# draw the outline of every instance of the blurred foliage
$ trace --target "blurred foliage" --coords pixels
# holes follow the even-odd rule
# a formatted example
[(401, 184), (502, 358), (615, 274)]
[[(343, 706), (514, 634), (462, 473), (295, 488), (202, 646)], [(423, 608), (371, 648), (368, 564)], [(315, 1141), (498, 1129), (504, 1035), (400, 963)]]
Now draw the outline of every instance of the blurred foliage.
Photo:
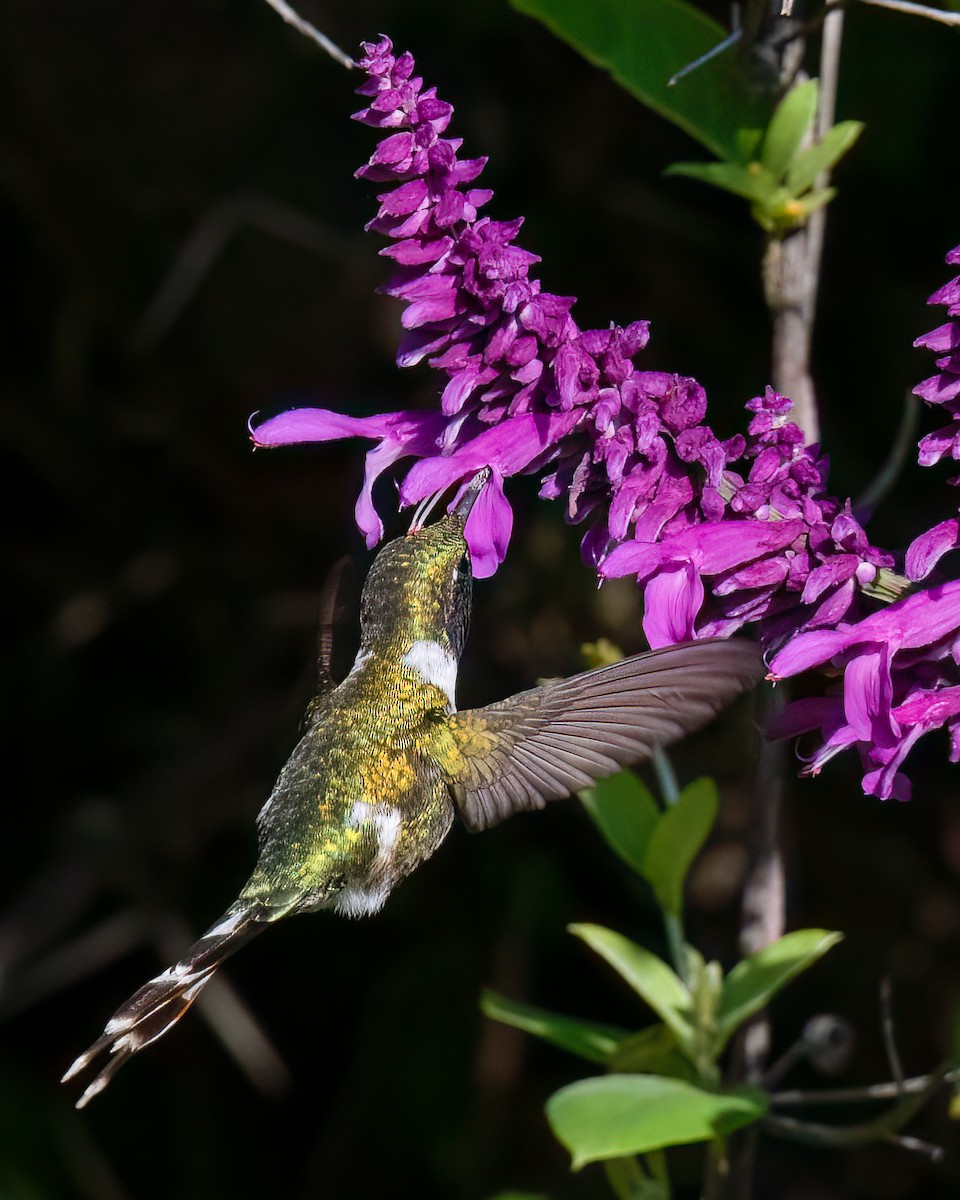
[[(645, 937), (657, 937), (656, 913), (573, 804), (526, 816), (474, 840), (461, 832), (368, 923), (313, 917), (281, 927), (230, 965), (229, 979), (286, 1064), (293, 1084), (276, 1098), (255, 1090), (199, 1014), (133, 1065), (80, 1117), (56, 1079), (114, 1006), (222, 909), (253, 861), (253, 818), (294, 740), (313, 674), (316, 610), (325, 568), (347, 549), (364, 558), (351, 518), (362, 466), (356, 445), (251, 455), (243, 423), (250, 411), (305, 396), (358, 413), (432, 401), (437, 381), (393, 368), (399, 308), (373, 292), (386, 270), (363, 226), (375, 205), (351, 172), (371, 153), (370, 133), (350, 122), (352, 80), (255, 0), (7, 2), (0, 51), (0, 210), (4, 239), (2, 390), (8, 616), (5, 676), (7, 901), (0, 919), (0, 1194), (7, 1200), (254, 1197), (485, 1197), (509, 1187), (563, 1198), (607, 1195), (597, 1167), (572, 1176), (542, 1117), (545, 1097), (577, 1076), (566, 1056), (484, 1019), (476, 1009), (481, 987), (630, 1026), (630, 997), (578, 961), (563, 928), (571, 920), (620, 927), (626, 898)], [(693, 145), (544, 30), (503, 4), (301, 2), (302, 11), (347, 48), (383, 30), (416, 53), (421, 71), (453, 102), (468, 152), (489, 154), (494, 216), (527, 215), (522, 244), (542, 255), (545, 287), (580, 297), (583, 325), (653, 318), (647, 366), (693, 374), (706, 384), (723, 434), (741, 427), (742, 403), (767, 383), (768, 332), (757, 268), (761, 239), (736, 200), (660, 173)], [(867, 123), (830, 213), (816, 361), (836, 491), (857, 494), (885, 459), (906, 391), (929, 367), (910, 341), (933, 324), (923, 300), (947, 278), (941, 258), (957, 242), (955, 158), (945, 148), (942, 119), (954, 111), (957, 43), (947, 32), (885, 12), (854, 8), (848, 18), (838, 115)], [(889, 974), (905, 1069), (922, 1070), (948, 1045), (960, 984), (960, 809), (942, 745), (918, 751), (914, 803), (884, 807), (860, 795), (852, 762), (795, 787), (788, 829), (792, 924), (843, 928), (846, 943), (779, 1000), (776, 1053), (816, 1008), (843, 1013), (861, 1038), (846, 1081), (876, 1080), (885, 1072), (875, 983)], [(497, 579), (481, 585), (461, 683), (464, 705), (576, 668), (580, 641), (605, 635), (632, 651), (640, 637), (631, 588), (595, 588), (578, 558), (576, 533), (520, 484), (515, 549)], [(721, 785), (718, 824), (689, 881), (688, 934), (709, 958), (733, 962), (752, 732), (742, 708), (686, 746), (677, 763), (684, 783), (709, 769)], [(917, 1135), (948, 1147), (942, 1167), (885, 1147), (845, 1155), (780, 1145), (761, 1154), (758, 1196), (852, 1199), (955, 1196), (960, 1158), (945, 1111), (931, 1106)], [(941, 472), (911, 468), (872, 526), (879, 544), (900, 545), (951, 507)], [(200, 256), (222, 243), (174, 320), (146, 322), (165, 279), (197, 233)]]

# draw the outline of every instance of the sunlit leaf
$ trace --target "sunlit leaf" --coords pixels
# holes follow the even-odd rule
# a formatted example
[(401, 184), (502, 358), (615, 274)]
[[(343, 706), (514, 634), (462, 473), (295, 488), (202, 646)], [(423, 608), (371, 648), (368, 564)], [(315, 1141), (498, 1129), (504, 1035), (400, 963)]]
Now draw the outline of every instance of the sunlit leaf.
[(540, 20), (594, 64), (607, 70), (619, 84), (650, 108), (677, 125), (721, 158), (738, 159), (741, 131), (763, 128), (771, 106), (742, 83), (736, 54), (724, 53), (670, 87), (667, 82), (674, 74), (718, 44), (726, 35), (726, 30), (697, 7), (679, 0), (544, 0), (512, 0), (515, 8)]
[(650, 1075), (613, 1075), (578, 1081), (554, 1094), (546, 1105), (547, 1116), (555, 1136), (571, 1152), (573, 1170), (591, 1162), (673, 1146), (711, 1140), (759, 1119), (766, 1111), (765, 1096), (751, 1089), (741, 1088), (724, 1093), (709, 1092), (679, 1080)]
[(644, 855), (650, 835), (660, 816), (660, 811), (650, 791), (634, 773), (625, 771), (598, 782), (595, 786), (580, 793), (580, 799), (611, 848), (634, 869), (642, 873)]
[(819, 88), (818, 81), (813, 79), (800, 84), (790, 90), (779, 103), (771, 119), (763, 140), (761, 151), (761, 162), (775, 180), (780, 181), (799, 150), (806, 134), (812, 125), (816, 112)]
[(784, 985), (813, 964), (842, 939), (843, 934), (817, 929), (804, 929), (790, 933), (739, 962), (726, 976), (717, 1012), (717, 1026), (722, 1045), (744, 1021), (767, 1005), (769, 1001)]
[(716, 819), (719, 801), (716, 785), (713, 780), (705, 777), (693, 782), (683, 789), (675, 803), (662, 813), (648, 840), (642, 870), (650, 883), (659, 904), (668, 912), (678, 916), (682, 908), (683, 884), (692, 861), (703, 845)]
[(569, 931), (581, 939), (612, 966), (672, 1030), (682, 1044), (688, 1044), (692, 1034), (690, 1019), (690, 996), (682, 982), (667, 964), (656, 955), (615, 932), (600, 926), (581, 924), (569, 926)]
[(664, 174), (694, 178), (757, 203), (765, 203), (776, 189), (775, 182), (768, 172), (757, 163), (742, 165), (736, 163), (722, 162), (699, 163), (695, 162), (674, 163), (665, 169)]
[(786, 176), (786, 186), (793, 195), (800, 195), (813, 185), (820, 174), (830, 169), (845, 155), (858, 139), (864, 127), (863, 123), (855, 121), (846, 121), (837, 124), (827, 131), (819, 143), (801, 152), (792, 162)]
[(590, 1061), (605, 1064), (628, 1036), (628, 1031), (611, 1026), (571, 1017), (509, 999), (491, 990), (486, 990), (481, 997), (481, 1010), (489, 1017), (538, 1037)]

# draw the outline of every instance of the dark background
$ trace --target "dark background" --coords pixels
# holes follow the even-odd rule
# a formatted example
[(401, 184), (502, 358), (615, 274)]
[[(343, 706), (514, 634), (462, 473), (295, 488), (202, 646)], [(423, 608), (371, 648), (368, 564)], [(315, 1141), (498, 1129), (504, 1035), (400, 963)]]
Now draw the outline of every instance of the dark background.
[[(0, 925), (0, 1195), (2, 1200), (401, 1196), (481, 1198), (508, 1187), (581, 1198), (607, 1194), (597, 1167), (572, 1177), (542, 1118), (546, 1097), (590, 1068), (483, 1020), (476, 1005), (482, 985), (578, 1014), (638, 1027), (648, 1015), (563, 928), (572, 920), (604, 922), (658, 946), (655, 912), (571, 801), (473, 839), (459, 831), (370, 923), (315, 917), (285, 923), (229, 965), (232, 993), (211, 990), (214, 1025), (241, 1038), (253, 1019), (255, 1087), (197, 1012), (79, 1116), (56, 1078), (118, 1003), (224, 909), (253, 862), (253, 819), (294, 740), (311, 683), (318, 595), (327, 566), (345, 551), (367, 561), (351, 518), (362, 467), (360, 443), (252, 455), (244, 426), (249, 412), (297, 397), (358, 413), (432, 402), (437, 379), (393, 367), (400, 306), (373, 293), (387, 271), (363, 225), (374, 213), (373, 189), (351, 179), (375, 139), (352, 121), (354, 80), (255, 0), (148, 3), (7, 0), (0, 44), (0, 195), (5, 538), (4, 909)], [(645, 365), (695, 375), (709, 388), (713, 424), (726, 436), (742, 426), (742, 404), (767, 383), (769, 332), (757, 278), (761, 239), (739, 202), (660, 171), (701, 151), (505, 3), (303, 3), (302, 11), (346, 48), (386, 30), (455, 107), (466, 154), (489, 153), (494, 217), (528, 216), (521, 244), (541, 254), (545, 288), (579, 296), (582, 326), (653, 319)], [(856, 496), (887, 456), (906, 392), (932, 365), (910, 342), (942, 319), (923, 302), (949, 276), (942, 257), (960, 238), (956, 185), (956, 34), (875, 9), (848, 15), (839, 115), (867, 121), (867, 133), (840, 171), (827, 237), (816, 364), (834, 490)], [(792, 788), (786, 827), (790, 924), (844, 929), (847, 941), (775, 1004), (775, 1049), (784, 1050), (812, 1012), (840, 1012), (860, 1035), (842, 1084), (888, 1079), (879, 1026), (878, 981), (891, 977), (899, 1047), (908, 1073), (931, 1069), (949, 1049), (960, 983), (960, 803), (944, 740), (931, 738), (911, 759), (916, 795), (908, 806), (862, 798), (852, 758)], [(516, 536), (505, 568), (475, 589), (475, 624), (462, 671), (461, 702), (482, 702), (578, 666), (579, 642), (606, 633), (633, 650), (641, 643), (631, 588), (594, 589), (571, 530), (519, 480)], [(798, 1200), (956, 1196), (960, 1180), (958, 1142), (940, 1095), (910, 1130), (948, 1150), (941, 1167), (890, 1146), (839, 1154), (764, 1142), (757, 1195)], [(706, 953), (734, 962), (753, 738), (745, 709), (674, 755), (682, 779), (710, 770), (723, 784), (724, 813), (690, 886), (690, 935)], [(871, 526), (874, 542), (896, 548), (952, 511), (945, 475), (910, 464)], [(189, 261), (202, 269), (164, 325), (149, 318), (160, 287), (198, 230)], [(678, 1177), (696, 1180), (698, 1153), (676, 1157)], [(789, 1082), (823, 1083), (804, 1067)]]

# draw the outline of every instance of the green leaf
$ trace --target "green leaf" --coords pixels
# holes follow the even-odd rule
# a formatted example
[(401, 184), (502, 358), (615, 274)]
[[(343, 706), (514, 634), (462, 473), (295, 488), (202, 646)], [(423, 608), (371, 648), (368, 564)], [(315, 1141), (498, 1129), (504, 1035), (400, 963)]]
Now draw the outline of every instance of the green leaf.
[(764, 129), (739, 129), (737, 133), (737, 161), (743, 164), (754, 163), (759, 157), (759, 153), (764, 133)]
[(820, 173), (831, 169), (850, 149), (858, 139), (864, 127), (863, 123), (856, 121), (846, 121), (837, 124), (827, 131), (819, 143), (803, 151), (795, 157), (790, 166), (785, 180), (788, 190), (797, 197), (812, 187)]
[(740, 78), (736, 54), (722, 54), (671, 87), (667, 85), (671, 76), (722, 41), (727, 32), (698, 8), (681, 0), (544, 0), (513, 0), (515, 9), (539, 19), (593, 64), (607, 70), (619, 84), (650, 108), (679, 126), (720, 158), (736, 159), (739, 155), (738, 131), (764, 127), (770, 110), (769, 103), (751, 92)]
[(613, 931), (594, 925), (579, 924), (569, 926), (569, 931), (582, 940), (614, 968), (660, 1017), (674, 1033), (683, 1045), (689, 1044), (692, 1034), (690, 996), (682, 982), (666, 963), (656, 955)]
[(628, 1034), (626, 1030), (563, 1015), (507, 998), (491, 990), (485, 990), (481, 998), (481, 1008), (486, 1016), (538, 1037), (587, 1060), (606, 1065)]
[(687, 1057), (678, 1050), (675, 1035), (662, 1023), (657, 1023), (638, 1032), (624, 1037), (608, 1061), (609, 1070), (621, 1073), (646, 1073), (683, 1079), (695, 1083), (698, 1078), (696, 1070)]
[(740, 1088), (724, 1093), (709, 1092), (678, 1080), (649, 1075), (610, 1075), (576, 1082), (554, 1094), (547, 1103), (546, 1113), (554, 1135), (571, 1152), (574, 1171), (591, 1162), (645, 1152), (671, 1146), (706, 1141), (725, 1135), (764, 1116), (767, 1098), (752, 1089)]
[(790, 197), (784, 188), (779, 188), (768, 204), (753, 205), (751, 211), (756, 221), (770, 233), (783, 234), (800, 227), (806, 222), (812, 212), (830, 202), (836, 196), (836, 188), (829, 187), (823, 190), (808, 192), (800, 198)]
[(625, 771), (599, 782), (595, 786), (580, 793), (581, 801), (609, 845), (626, 863), (641, 873), (644, 855), (650, 835), (660, 816), (660, 811), (651, 792), (633, 772)]
[(701, 163), (697, 162), (683, 162), (669, 165), (663, 173), (667, 175), (679, 175), (697, 179), (757, 203), (766, 202), (777, 187), (773, 178), (758, 162), (745, 165), (728, 162)]
[(819, 929), (805, 929), (790, 933), (739, 962), (726, 976), (717, 1013), (717, 1026), (722, 1046), (743, 1022), (766, 1006), (769, 1001), (784, 985), (813, 964), (842, 939), (843, 934)]
[(780, 181), (800, 149), (802, 142), (814, 119), (817, 106), (819, 85), (817, 80), (813, 79), (800, 84), (789, 91), (780, 102), (771, 119), (763, 140), (761, 162), (775, 180)]
[(683, 884), (692, 861), (703, 845), (716, 819), (719, 801), (716, 785), (713, 780), (705, 777), (693, 782), (683, 789), (674, 805), (663, 812), (647, 843), (643, 872), (650, 883), (658, 902), (667, 911), (679, 917), (682, 909)]
[(837, 195), (837, 188), (828, 187), (821, 190), (808, 192), (794, 202), (800, 211), (801, 220), (805, 220), (814, 210), (823, 206), (831, 201)]

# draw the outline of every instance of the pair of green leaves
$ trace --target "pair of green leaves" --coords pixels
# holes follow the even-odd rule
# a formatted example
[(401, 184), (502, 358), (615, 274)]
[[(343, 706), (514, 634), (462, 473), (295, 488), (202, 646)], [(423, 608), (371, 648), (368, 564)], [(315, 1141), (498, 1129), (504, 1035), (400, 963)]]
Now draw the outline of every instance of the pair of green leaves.
[(580, 794), (583, 804), (610, 846), (626, 863), (650, 884), (657, 902), (664, 911), (678, 918), (681, 912), (683, 884), (691, 864), (707, 837), (715, 821), (718, 807), (718, 795), (715, 783), (707, 778), (698, 779), (683, 789), (675, 803), (662, 812), (650, 791), (636, 775), (627, 771), (609, 778)]
[[(725, 977), (718, 962), (706, 962), (691, 946), (686, 946), (686, 981), (656, 954), (614, 931), (586, 923), (569, 929), (614, 969), (660, 1020), (637, 1032), (555, 1013), (487, 992), (482, 1002), (484, 1013), (606, 1068), (609, 1074), (576, 1082), (551, 1097), (546, 1113), (556, 1136), (570, 1150), (575, 1168), (590, 1162), (644, 1153), (674, 1145), (709, 1140), (764, 1116), (767, 1097), (752, 1088), (720, 1089), (718, 1060), (738, 1027), (766, 1006), (778, 991), (840, 940), (839, 934), (817, 929), (796, 931), (740, 961)], [(715, 784), (704, 778), (687, 786), (671, 807), (661, 812), (647, 788), (634, 774), (624, 771), (582, 794), (583, 803), (612, 849), (649, 884), (666, 916), (681, 920), (683, 880), (715, 821), (718, 803)]]
[(812, 212), (829, 202), (835, 194), (835, 188), (815, 186), (821, 176), (825, 176), (856, 141), (863, 129), (862, 122), (844, 121), (827, 130), (819, 142), (810, 144), (818, 103), (819, 84), (815, 79), (800, 84), (787, 93), (774, 112), (763, 137), (743, 134), (741, 148), (746, 161), (724, 161), (712, 163), (677, 163), (668, 168), (666, 173), (696, 178), (749, 200), (753, 217), (767, 233), (782, 234), (803, 224)]
[(719, 162), (674, 164), (666, 173), (696, 178), (749, 200), (754, 218), (770, 234), (782, 234), (803, 224), (810, 214), (833, 198), (834, 189), (815, 185), (853, 145), (863, 128), (859, 122), (843, 121), (826, 132), (817, 145), (808, 145), (819, 100), (816, 80), (792, 88), (776, 108), (744, 85), (735, 53), (722, 54), (670, 87), (670, 78), (723, 40), (726, 30), (701, 11), (683, 0), (524, 0), (512, 0), (518, 10), (539, 19), (593, 64), (607, 70), (620, 85), (651, 109), (673, 122), (717, 156)]
[(721, 1089), (703, 1084), (704, 1068), (696, 1069), (690, 1058), (716, 1060), (737, 1028), (766, 1005), (785, 984), (816, 961), (841, 938), (839, 934), (815, 929), (796, 931), (739, 962), (721, 982), (711, 1012), (700, 1009), (690, 991), (662, 959), (619, 934), (597, 926), (582, 925), (570, 928), (620, 974), (661, 1020), (636, 1035), (614, 1027), (557, 1014), (487, 992), (483, 999), (484, 1013), (617, 1072), (576, 1082), (556, 1093), (547, 1104), (547, 1115), (556, 1137), (571, 1151), (574, 1168), (596, 1161), (710, 1139), (762, 1118), (768, 1105), (764, 1093), (748, 1088)]

